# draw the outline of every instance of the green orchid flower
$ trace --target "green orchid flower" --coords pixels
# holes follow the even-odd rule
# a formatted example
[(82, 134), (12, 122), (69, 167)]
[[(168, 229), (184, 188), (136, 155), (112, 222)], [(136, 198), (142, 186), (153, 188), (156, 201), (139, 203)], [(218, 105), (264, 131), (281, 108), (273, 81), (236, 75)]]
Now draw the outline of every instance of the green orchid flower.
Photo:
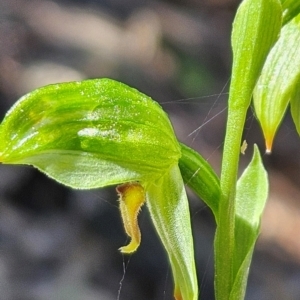
[(193, 300), (198, 299), (198, 289), (194, 258), (194, 252), (188, 203), (183, 181), (178, 164), (181, 154), (181, 146), (177, 140), (167, 115), (155, 101), (134, 89), (123, 84), (109, 79), (96, 79), (79, 82), (61, 83), (40, 88), (22, 97), (6, 115), (0, 127), (0, 161), (6, 164), (27, 164), (32, 165), (60, 183), (78, 189), (89, 189), (118, 184), (117, 191), (120, 197), (120, 209), (125, 231), (131, 239), (129, 244), (120, 248), (122, 253), (132, 253), (137, 249), (141, 241), (141, 235), (138, 225), (137, 217), (142, 204), (147, 204), (155, 227), (168, 254), (173, 273), (175, 285), (174, 299)]

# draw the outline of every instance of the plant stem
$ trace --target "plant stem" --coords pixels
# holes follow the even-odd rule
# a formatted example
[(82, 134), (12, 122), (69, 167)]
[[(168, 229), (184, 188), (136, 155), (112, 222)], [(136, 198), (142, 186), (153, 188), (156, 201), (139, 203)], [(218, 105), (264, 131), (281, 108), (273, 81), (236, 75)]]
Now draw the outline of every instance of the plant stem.
[[(234, 242), (235, 214), (235, 200), (236, 186), (241, 140), (244, 125), (246, 116), (247, 108), (239, 107), (233, 107), (232, 104), (229, 108), (222, 163), (221, 182), (220, 180), (221, 192), (221, 198), (219, 204), (219, 216), (215, 242), (215, 260), (216, 276), (215, 280), (216, 292), (216, 299), (229, 299), (229, 297), (234, 278), (233, 269)], [(234, 102), (229, 99), (229, 103)]]
[(264, 62), (271, 48), (277, 39), (281, 26), (282, 9), (279, 0), (244, 0), (238, 10), (233, 24), (232, 37), (233, 62), (231, 83), (229, 97), (229, 102), (227, 126), (223, 152), (222, 167), (220, 182), (221, 194), (218, 210), (217, 229), (215, 240), (215, 291), (217, 300), (233, 300), (235, 296), (231, 296), (231, 292), (236, 275), (233, 266), (233, 262), (235, 255), (235, 200), (238, 166), (240, 153), (241, 141), (246, 115), (251, 99), (254, 87), (262, 69)]

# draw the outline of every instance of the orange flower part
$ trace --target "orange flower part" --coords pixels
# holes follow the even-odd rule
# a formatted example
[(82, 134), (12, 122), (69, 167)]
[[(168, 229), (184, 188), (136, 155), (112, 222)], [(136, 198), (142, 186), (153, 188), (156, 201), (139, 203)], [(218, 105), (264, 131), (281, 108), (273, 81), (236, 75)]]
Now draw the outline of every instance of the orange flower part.
[(123, 253), (131, 253), (137, 250), (141, 240), (141, 235), (137, 220), (138, 214), (141, 208), (145, 201), (145, 190), (140, 184), (136, 182), (126, 183), (117, 187), (117, 191), (119, 195), (119, 204), (121, 215), (126, 233), (131, 239), (130, 243), (126, 246), (121, 247), (119, 250)]
[(179, 290), (175, 288), (174, 296), (175, 300), (183, 300), (182, 296)]

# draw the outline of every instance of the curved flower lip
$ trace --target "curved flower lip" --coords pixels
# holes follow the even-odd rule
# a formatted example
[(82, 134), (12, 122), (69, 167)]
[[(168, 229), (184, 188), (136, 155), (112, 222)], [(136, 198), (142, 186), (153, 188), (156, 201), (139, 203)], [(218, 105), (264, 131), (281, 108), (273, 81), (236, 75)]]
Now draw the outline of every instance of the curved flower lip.
[(145, 191), (141, 184), (137, 182), (130, 183), (126, 183), (118, 186), (116, 189), (119, 195), (119, 202), (121, 215), (124, 227), (127, 234), (131, 239), (130, 243), (126, 246), (124, 246), (119, 249), (122, 253), (126, 253), (128, 254), (136, 251), (140, 244), (141, 240), (141, 235), (137, 220), (138, 214), (141, 208), (145, 202)]

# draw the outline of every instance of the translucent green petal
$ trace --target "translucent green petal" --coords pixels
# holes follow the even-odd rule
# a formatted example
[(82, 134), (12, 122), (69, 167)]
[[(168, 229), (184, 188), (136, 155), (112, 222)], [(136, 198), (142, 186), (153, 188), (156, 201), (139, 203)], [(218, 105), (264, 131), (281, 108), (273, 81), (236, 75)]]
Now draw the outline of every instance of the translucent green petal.
[(29, 164), (33, 165), (58, 181), (75, 188), (92, 188), (129, 181), (156, 177), (181, 157), (180, 148), (167, 115), (156, 102), (138, 91), (123, 84), (109, 79), (95, 79), (85, 81), (56, 84), (40, 88), (26, 95), (15, 104), (5, 117), (0, 128), (0, 159), (3, 163), (18, 164)]
[(197, 279), (194, 258), (193, 239), (192, 235), (188, 202), (182, 178), (178, 166), (174, 165), (169, 171), (158, 180), (145, 188), (147, 193), (147, 204), (150, 211), (151, 217), (157, 231), (168, 254), (172, 269), (175, 285), (175, 299), (182, 300), (198, 300), (198, 292)]

